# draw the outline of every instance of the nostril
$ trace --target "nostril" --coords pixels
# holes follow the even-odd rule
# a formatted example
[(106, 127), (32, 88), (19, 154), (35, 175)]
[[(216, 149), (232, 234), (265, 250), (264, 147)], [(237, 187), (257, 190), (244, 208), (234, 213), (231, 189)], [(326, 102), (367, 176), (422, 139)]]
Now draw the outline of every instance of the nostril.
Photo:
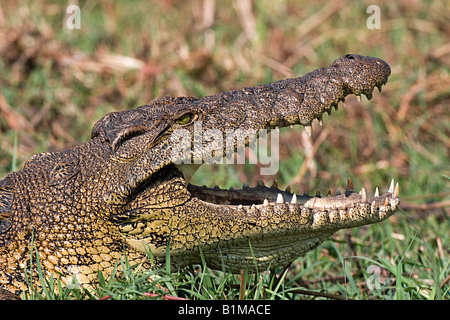
[(344, 56), (345, 59), (354, 60), (355, 58), (353, 54), (348, 54)]

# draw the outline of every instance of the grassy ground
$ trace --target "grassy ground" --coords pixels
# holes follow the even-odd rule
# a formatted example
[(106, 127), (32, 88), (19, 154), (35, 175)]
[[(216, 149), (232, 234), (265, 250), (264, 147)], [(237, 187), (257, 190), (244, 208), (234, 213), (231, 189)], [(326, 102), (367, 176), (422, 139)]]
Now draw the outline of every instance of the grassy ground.
[[(107, 112), (135, 107), (165, 95), (183, 95), (202, 96), (222, 91), (300, 75), (322, 66), (349, 52), (381, 57), (392, 66), (392, 75), (382, 94), (375, 93), (371, 101), (348, 98), (345, 109), (324, 118), (324, 127), (314, 126), (311, 140), (299, 128), (282, 130), (280, 140), (280, 169), (276, 177), (263, 177), (268, 182), (276, 178), (282, 187), (290, 184), (293, 190), (301, 193), (305, 190), (335, 190), (351, 176), (356, 188), (363, 185), (372, 193), (377, 185), (386, 190), (391, 177), (400, 182), (401, 209), (395, 216), (380, 224), (341, 232), (284, 270), (236, 275), (213, 271), (204, 266), (194, 266), (176, 273), (168, 273), (164, 270), (144, 271), (131, 268), (121, 277), (103, 281), (97, 290), (90, 293), (82, 292), (73, 286), (52, 298), (152, 298), (153, 293), (167, 298), (180, 297), (194, 299), (309, 299), (318, 297), (320, 292), (325, 298), (370, 299), (449, 299), (450, 137), (450, 33), (448, 27), (449, 8), (445, 1), (381, 1), (378, 5), (380, 9), (380, 29), (369, 29), (367, 25), (369, 1), (215, 1), (211, 0), (197, 1), (78, 1), (81, 11), (81, 30), (66, 28), (66, 1), (5, 1), (0, 3), (0, 178), (12, 170), (18, 170), (33, 154), (49, 150), (61, 150), (88, 140), (93, 124)], [(195, 175), (193, 183), (236, 187), (247, 181), (253, 186), (258, 178), (259, 165), (205, 166)], [(53, 297), (50, 289), (44, 297)]]

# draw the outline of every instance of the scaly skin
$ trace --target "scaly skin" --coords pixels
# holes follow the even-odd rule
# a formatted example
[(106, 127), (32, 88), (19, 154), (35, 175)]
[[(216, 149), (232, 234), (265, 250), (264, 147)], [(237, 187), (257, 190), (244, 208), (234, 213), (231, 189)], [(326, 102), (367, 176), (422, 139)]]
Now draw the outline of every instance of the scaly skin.
[[(200, 164), (177, 164), (172, 151), (180, 145), (172, 135), (183, 129), (192, 137), (197, 134), (195, 125), (201, 121), (203, 132), (215, 128), (224, 138), (228, 130), (242, 133), (262, 129), (301, 124), (310, 132), (312, 120), (319, 119), (350, 94), (371, 96), (374, 88), (385, 84), (390, 74), (390, 67), (380, 59), (347, 54), (327, 67), (316, 70), (301, 77), (218, 94), (200, 99), (188, 97), (175, 98), (165, 97), (137, 109), (108, 114), (94, 125), (90, 142), (62, 152), (38, 154), (28, 161), (21, 172), (13, 172), (0, 181), (0, 298), (8, 298), (27, 289), (24, 279), (24, 267), (30, 268), (31, 246), (32, 239), (46, 274), (60, 274), (63, 282), (70, 282), (74, 275), (80, 284), (94, 284), (98, 271), (110, 274), (118, 257), (126, 250), (130, 260), (149, 266), (145, 252), (150, 249), (157, 263), (164, 263), (167, 244), (170, 240), (171, 262), (174, 268), (200, 262), (199, 246), (209, 267), (238, 271), (246, 266), (262, 270), (269, 266), (285, 265), (313, 248), (339, 230), (382, 221), (390, 216), (399, 206), (398, 189), (392, 185), (387, 193), (368, 198), (363, 187), (360, 194), (353, 193), (351, 183), (344, 195), (320, 197), (298, 196), (275, 187), (267, 188), (260, 183), (252, 189), (246, 185), (239, 191), (194, 186), (188, 182)], [(198, 162), (208, 161), (207, 153), (198, 153), (199, 145), (192, 142), (189, 157)], [(209, 150), (213, 144), (201, 141), (202, 150)]]

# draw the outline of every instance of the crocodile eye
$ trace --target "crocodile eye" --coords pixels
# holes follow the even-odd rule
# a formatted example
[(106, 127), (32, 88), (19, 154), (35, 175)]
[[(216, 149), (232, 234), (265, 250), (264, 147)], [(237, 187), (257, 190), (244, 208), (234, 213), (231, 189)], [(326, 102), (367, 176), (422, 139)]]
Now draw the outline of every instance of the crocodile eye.
[(188, 123), (193, 119), (193, 115), (190, 113), (185, 113), (176, 120), (178, 124), (183, 125), (187, 124)]

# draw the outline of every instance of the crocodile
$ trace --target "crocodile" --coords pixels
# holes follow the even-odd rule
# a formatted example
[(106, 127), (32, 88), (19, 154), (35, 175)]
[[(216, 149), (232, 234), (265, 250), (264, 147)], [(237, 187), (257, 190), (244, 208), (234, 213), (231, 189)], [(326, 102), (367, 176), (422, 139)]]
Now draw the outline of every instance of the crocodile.
[(392, 182), (388, 191), (382, 194), (376, 189), (374, 196), (369, 198), (364, 188), (354, 191), (350, 180), (345, 192), (323, 196), (297, 195), (288, 188), (281, 190), (275, 184), (269, 188), (260, 180), (254, 188), (245, 183), (241, 189), (199, 186), (190, 183), (192, 176), (201, 165), (218, 156), (227, 157), (229, 152), (220, 149), (205, 136), (200, 142), (183, 143), (173, 137), (181, 131), (191, 139), (199, 134), (197, 123), (201, 123), (201, 135), (212, 129), (219, 137), (226, 138), (226, 133), (238, 132), (230, 147), (236, 153), (239, 137), (248, 145), (251, 139), (247, 132), (261, 132), (287, 126), (303, 125), (310, 135), (313, 119), (321, 123), (323, 114), (337, 108), (347, 95), (365, 96), (370, 100), (375, 87), (381, 90), (391, 73), (389, 65), (379, 58), (348, 54), (330, 64), (299, 77), (220, 93), (202, 98), (186, 97), (164, 97), (134, 109), (109, 113), (95, 124), (88, 142), (60, 152), (47, 152), (35, 155), (25, 163), (21, 171), (8, 174), (0, 183), (0, 298), (18, 297), (29, 289), (25, 277), (25, 272), (37, 273), (36, 257), (44, 274), (60, 278), (66, 284), (72, 281), (88, 286), (96, 283), (99, 272), (110, 275), (117, 261), (125, 251), (131, 263), (139, 263), (146, 267), (165, 264), (166, 254), (169, 249), (171, 268), (179, 268), (204, 261), (209, 267), (237, 272), (244, 268), (264, 270), (286, 265), (314, 248), (339, 230), (380, 222), (392, 215), (399, 206), (399, 187)]

